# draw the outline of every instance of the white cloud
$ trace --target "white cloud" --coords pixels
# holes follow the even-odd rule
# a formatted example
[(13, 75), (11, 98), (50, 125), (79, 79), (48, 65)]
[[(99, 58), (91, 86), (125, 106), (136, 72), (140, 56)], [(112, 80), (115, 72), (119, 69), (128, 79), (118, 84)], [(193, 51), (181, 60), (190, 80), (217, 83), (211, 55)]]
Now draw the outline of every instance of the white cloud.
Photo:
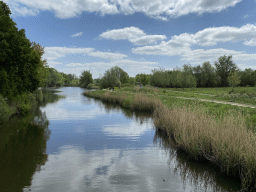
[(216, 62), (218, 58), (223, 55), (232, 55), (232, 59), (239, 62), (244, 61), (256, 60), (256, 54), (247, 54), (239, 51), (229, 50), (220, 48), (218, 49), (210, 49), (208, 50), (198, 49), (182, 54), (182, 60), (188, 61), (194, 64), (201, 64), (206, 61), (209, 61), (213, 63), (215, 60)]
[(186, 52), (190, 51), (190, 48), (185, 46), (181, 46), (180, 43), (176, 43), (175, 41), (164, 42), (164, 41), (160, 43), (162, 44), (151, 46), (147, 46), (134, 48), (133, 47), (132, 52), (138, 54), (155, 55), (167, 55), (169, 56), (180, 55)]
[(164, 41), (160, 43), (162, 44), (150, 46), (140, 47), (133, 49), (133, 53), (146, 54), (175, 55), (179, 55), (182, 49), (188, 49), (192, 45), (207, 46), (211, 46), (215, 45), (219, 42), (229, 42), (244, 41), (244, 45), (256, 46), (256, 26), (251, 24), (246, 25), (241, 27), (242, 28), (230, 27), (226, 26), (222, 27), (207, 28), (203, 30), (199, 31), (195, 34), (184, 33), (177, 36), (174, 36), (167, 42)]
[(82, 35), (83, 33), (84, 32), (80, 32), (78, 33), (77, 33), (73, 35), (70, 36), (72, 37), (77, 37)]
[(94, 78), (98, 77), (100, 73), (103, 74), (107, 70), (114, 66), (119, 66), (129, 74), (129, 76), (134, 76), (139, 73), (150, 73), (152, 69), (153, 69), (159, 66), (158, 62), (142, 61), (138, 61), (127, 59), (123, 59), (119, 60), (111, 60), (108, 62), (95, 62), (87, 63), (81, 64), (83, 63), (72, 63), (64, 65), (67, 67), (62, 71), (68, 73), (73, 73), (77, 75), (78, 75), (84, 70), (90, 70)]
[[(12, 12), (16, 15), (37, 14), (41, 11), (53, 11), (56, 17), (61, 18), (70, 18), (75, 17), (79, 15), (83, 12), (96, 12), (102, 15), (109, 14), (121, 14), (128, 15), (133, 14), (136, 12), (144, 13), (146, 15), (157, 19), (166, 20), (170, 17), (175, 17), (189, 14), (190, 13), (196, 13), (201, 14), (207, 12), (219, 12), (229, 7), (232, 7), (243, 0), (224, 0), (220, 1), (212, 0), (156, 0), (152, 1), (146, 0), (54, 0), (56, 1), (48, 0), (41, 1), (21, 0), (15, 0), (9, 1), (5, 0), (3, 1), (8, 2)], [(30, 10), (26, 13), (22, 13), (21, 9), (25, 9)]]
[(67, 56), (65, 55), (74, 54), (86, 54), (90, 56), (106, 59), (113, 60), (117, 59), (121, 59), (125, 57), (127, 57), (127, 55), (119, 53), (103, 52), (97, 51), (96, 52), (94, 48), (76, 48), (58, 47), (45, 47), (44, 52), (45, 50), (43, 57), (48, 60), (55, 60)]
[(165, 35), (148, 35), (145, 33), (140, 29), (132, 26), (133, 27), (128, 27), (121, 29), (116, 29), (105, 32), (101, 34), (100, 33), (100, 37), (107, 39), (120, 40), (128, 40), (134, 44), (136, 45), (140, 45), (153, 44), (157, 43), (157, 41), (161, 41), (167, 38), (166, 37)]
[(252, 46), (256, 46), (256, 38), (252, 39), (249, 41), (244, 42), (245, 45)]
[(113, 60), (121, 59), (127, 57), (127, 55), (119, 53), (104, 52), (96, 51), (97, 52), (92, 52), (88, 53), (88, 55), (104, 59)]
[(229, 42), (244, 41), (244, 45), (252, 46), (256, 46), (256, 26), (251, 24), (244, 25), (240, 28), (232, 27), (221, 27), (207, 28), (194, 34), (183, 33), (177, 36), (173, 36), (168, 42), (163, 41), (158, 45), (147, 46), (139, 47), (132, 49), (132, 52), (137, 54), (156, 55), (162, 55), (173, 56), (178, 55), (182, 57), (182, 60), (190, 61), (196, 63), (201, 63), (207, 60), (216, 60), (220, 56), (225, 54), (228, 55), (233, 55), (233, 59), (238, 60), (246, 61), (247, 60), (256, 60), (255, 54), (247, 54), (242, 52), (224, 49), (211, 49), (207, 50), (201, 49), (192, 50), (191, 47), (192, 45), (207, 46), (211, 46), (215, 45), (219, 42)]
[(51, 67), (54, 67), (56, 65), (60, 65), (64, 63), (60, 62), (49, 60), (48, 62), (47, 60), (47, 64)]

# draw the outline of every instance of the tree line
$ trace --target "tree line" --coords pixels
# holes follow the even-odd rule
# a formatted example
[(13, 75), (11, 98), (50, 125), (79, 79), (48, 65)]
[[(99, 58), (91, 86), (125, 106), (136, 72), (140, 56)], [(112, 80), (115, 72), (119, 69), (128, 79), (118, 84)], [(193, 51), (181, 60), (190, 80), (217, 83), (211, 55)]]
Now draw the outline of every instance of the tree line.
[[(107, 70), (102, 77), (91, 81), (102, 88), (110, 88), (137, 85), (139, 84), (144, 86), (147, 85), (158, 87), (167, 88), (184, 88), (207, 87), (222, 87), (249, 86), (256, 86), (256, 70), (248, 68), (243, 71), (239, 69), (232, 59), (232, 55), (227, 56), (219, 56), (218, 61), (215, 61), (213, 66), (209, 61), (203, 63), (202, 65), (194, 66), (194, 67), (188, 64), (184, 64), (182, 68), (176, 68), (172, 70), (166, 70), (161, 68), (152, 70), (152, 74), (138, 74), (134, 77), (129, 77), (128, 73), (119, 67), (115, 66)], [(89, 71), (87, 71), (87, 75), (91, 75)]]

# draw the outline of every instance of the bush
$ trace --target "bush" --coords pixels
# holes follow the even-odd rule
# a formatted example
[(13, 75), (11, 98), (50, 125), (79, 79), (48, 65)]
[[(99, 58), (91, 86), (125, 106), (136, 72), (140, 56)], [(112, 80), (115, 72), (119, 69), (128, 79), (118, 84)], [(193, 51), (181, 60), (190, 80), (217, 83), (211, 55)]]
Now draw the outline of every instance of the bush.
[(17, 110), (19, 114), (23, 115), (27, 113), (28, 113), (32, 106), (33, 105), (36, 103), (36, 98), (34, 94), (30, 93), (25, 93), (21, 95), (18, 95), (14, 100), (15, 103), (17, 103)]
[(6, 119), (7, 121), (11, 113), (11, 111), (3, 96), (1, 94), (0, 96), (0, 124), (6, 121)]

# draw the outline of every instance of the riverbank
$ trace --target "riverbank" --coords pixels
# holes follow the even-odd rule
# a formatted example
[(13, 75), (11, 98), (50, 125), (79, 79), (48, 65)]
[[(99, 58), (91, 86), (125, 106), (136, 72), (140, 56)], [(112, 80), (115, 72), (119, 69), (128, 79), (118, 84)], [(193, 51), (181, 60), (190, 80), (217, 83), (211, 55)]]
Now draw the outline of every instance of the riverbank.
[(248, 119), (245, 114), (238, 111), (230, 110), (217, 115), (211, 112), (203, 105), (197, 102), (193, 103), (180, 102), (175, 101), (172, 105), (168, 105), (168, 98), (160, 96), (164, 91), (157, 89), (142, 89), (136, 88), (136, 89), (117, 91), (112, 92), (106, 91), (96, 91), (83, 93), (87, 96), (97, 98), (110, 103), (115, 103), (135, 111), (147, 111), (153, 113), (154, 123), (156, 128), (162, 130), (170, 139), (174, 141), (178, 150), (186, 151), (189, 156), (195, 160), (207, 160), (219, 166), (221, 171), (228, 175), (239, 176), (244, 189), (252, 191), (256, 188), (255, 178), (256, 176), (256, 138), (252, 126), (248, 123)]
[(38, 101), (42, 101), (43, 99), (42, 89), (39, 89), (33, 93), (23, 93), (22, 95), (18, 95), (14, 97), (10, 98), (4, 98), (1, 94), (0, 97), (0, 124), (1, 124), (7, 121), (12, 117), (16, 115), (22, 115), (20, 116), (27, 114), (31, 109)]

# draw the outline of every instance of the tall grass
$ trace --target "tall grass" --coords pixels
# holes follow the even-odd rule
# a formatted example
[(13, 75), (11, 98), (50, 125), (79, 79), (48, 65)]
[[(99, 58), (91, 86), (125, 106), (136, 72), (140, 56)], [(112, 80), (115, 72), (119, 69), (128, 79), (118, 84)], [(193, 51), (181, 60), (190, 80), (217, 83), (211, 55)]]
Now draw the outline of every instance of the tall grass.
[(84, 95), (89, 97), (93, 97), (101, 100), (108, 103), (118, 104), (124, 107), (133, 111), (140, 111), (153, 113), (156, 108), (160, 106), (163, 106), (162, 102), (158, 99), (152, 98), (154, 97), (149, 97), (142, 94), (137, 94), (133, 95), (133, 94), (122, 93), (118, 93), (114, 92), (114, 93), (106, 91), (107, 92), (97, 91), (93, 91), (91, 92), (85, 92)]
[(166, 132), (169, 138), (174, 140), (177, 148), (187, 152), (194, 160), (206, 159), (220, 167), (221, 171), (226, 173), (228, 175), (239, 175), (241, 180), (242, 186), (251, 190), (256, 189), (256, 184), (255, 180), (256, 176), (256, 137), (254, 133), (247, 129), (245, 117), (240, 113), (228, 112), (224, 118), (218, 120), (213, 116), (206, 113), (199, 107), (188, 107), (178, 108), (170, 110), (167, 107), (155, 109), (154, 114), (154, 123), (156, 127)]
[(234, 111), (229, 111), (220, 117), (210, 114), (207, 109), (203, 105), (178, 106), (169, 108), (164, 105), (161, 100), (138, 93), (134, 94), (128, 93), (107, 92), (98, 91), (94, 92), (88, 92), (84, 94), (87, 96), (94, 97), (110, 103), (115, 103), (135, 111), (147, 111), (152, 113), (155, 127), (165, 132), (169, 139), (173, 141), (178, 149), (187, 152), (192, 159), (199, 160), (207, 160), (219, 166), (221, 171), (226, 173), (228, 175), (239, 175), (240, 177), (243, 188), (253, 192), (256, 188), (256, 135), (246, 123), (246, 118), (242, 113)]

